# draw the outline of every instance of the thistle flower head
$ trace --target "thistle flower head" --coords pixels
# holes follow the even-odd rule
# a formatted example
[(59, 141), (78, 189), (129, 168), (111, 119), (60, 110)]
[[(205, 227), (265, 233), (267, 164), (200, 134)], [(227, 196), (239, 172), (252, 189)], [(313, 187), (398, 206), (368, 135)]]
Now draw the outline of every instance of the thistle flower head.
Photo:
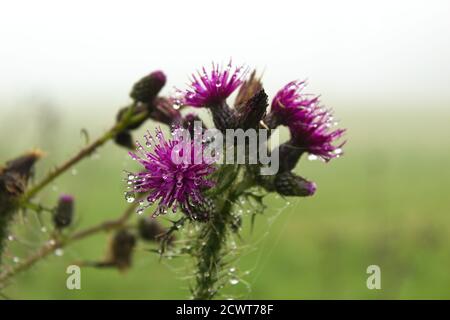
[[(132, 193), (146, 193), (147, 204), (142, 199), (137, 213), (142, 213), (144, 209), (152, 204), (156, 201), (160, 201), (153, 215), (165, 214), (170, 207), (174, 213), (179, 206), (186, 207), (199, 203), (203, 200), (202, 191), (205, 189), (213, 186), (213, 182), (207, 178), (215, 169), (214, 165), (198, 158), (198, 154), (203, 152), (204, 145), (200, 145), (200, 151), (197, 145), (184, 135), (174, 134), (172, 140), (166, 140), (160, 128), (156, 130), (156, 138), (149, 132), (144, 136), (146, 140), (146, 149), (137, 141), (137, 153), (130, 152), (130, 156), (141, 164), (144, 168), (143, 172), (135, 173), (128, 173), (128, 183)], [(189, 161), (179, 161), (173, 156), (187, 157)], [(134, 201), (134, 197), (127, 193), (126, 196), (129, 201)], [(177, 127), (175, 130), (184, 130)]]
[(278, 125), (287, 125), (292, 121), (290, 120), (299, 113), (303, 112), (313, 104), (317, 103), (318, 99), (318, 96), (311, 97), (311, 95), (303, 94), (302, 91), (306, 84), (305, 81), (291, 81), (280, 90), (276, 94), (272, 101), (271, 110), (272, 115), (276, 117)]
[(306, 83), (303, 81), (292, 81), (282, 88), (273, 99), (271, 113), (276, 120), (277, 124), (285, 125), (289, 127), (291, 135), (291, 141), (295, 147), (300, 148), (302, 152), (307, 152), (328, 161), (333, 158), (338, 157), (342, 152), (341, 148), (345, 142), (336, 146), (332, 143), (344, 134), (345, 130), (341, 129), (330, 131), (331, 127), (337, 124), (333, 119), (332, 111), (324, 108), (319, 105), (319, 97), (301, 93)]
[(337, 129), (333, 131), (329, 129), (334, 125), (331, 111), (320, 107), (318, 105), (314, 105), (304, 111), (305, 112), (298, 113), (292, 118), (289, 127), (291, 135), (291, 140), (296, 147), (300, 147), (303, 150), (326, 161), (328, 161), (333, 158), (338, 157), (342, 154), (342, 147), (345, 143), (345, 141), (337, 145), (333, 144), (334, 141), (339, 139), (345, 133), (345, 129)]
[(231, 61), (230, 61), (225, 68), (218, 64), (212, 63), (212, 69), (208, 72), (204, 66), (201, 71), (197, 71), (197, 75), (193, 73), (191, 83), (188, 89), (180, 92), (183, 96), (183, 103), (190, 106), (197, 107), (209, 107), (221, 104), (223, 102), (242, 84), (247, 73), (247, 70), (242, 66), (233, 68)]

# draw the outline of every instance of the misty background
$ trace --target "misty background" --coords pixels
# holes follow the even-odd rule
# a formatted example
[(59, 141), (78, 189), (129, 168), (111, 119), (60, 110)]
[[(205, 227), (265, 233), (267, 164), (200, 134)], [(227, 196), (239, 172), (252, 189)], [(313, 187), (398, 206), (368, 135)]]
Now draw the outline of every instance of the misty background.
[[(55, 165), (66, 159), (86, 143), (81, 131), (84, 127), (93, 139), (112, 125), (118, 109), (131, 101), (128, 95), (133, 83), (155, 69), (162, 69), (169, 78), (163, 94), (171, 95), (174, 86), (184, 89), (192, 72), (213, 61), (226, 63), (231, 57), (236, 64), (244, 63), (264, 74), (263, 83), (270, 98), (290, 80), (308, 79), (306, 92), (321, 94), (322, 104), (333, 108), (341, 127), (347, 128), (345, 155), (328, 163), (303, 160), (296, 172), (318, 183), (318, 194), (308, 199), (267, 198), (267, 215), (258, 219), (255, 233), (245, 229), (241, 245), (252, 244), (253, 248), (237, 265), (245, 280), (231, 290), (234, 297), (265, 298), (450, 298), (450, 252), (448, 247), (450, 230), (448, 193), (450, 180), (448, 140), (450, 136), (450, 2), (446, 1), (233, 1), (27, 1), (20, 0), (0, 4), (0, 163), (36, 146), (48, 154), (38, 165), (37, 180)], [(74, 293), (65, 289), (65, 266), (80, 259), (98, 259), (104, 252), (107, 235), (99, 235), (67, 249), (63, 257), (52, 257), (19, 277), (5, 293), (18, 298), (186, 298), (189, 290), (176, 271), (179, 261), (168, 266), (148, 251), (148, 245), (138, 247), (135, 267), (124, 275), (112, 270), (83, 269), (83, 290)], [(50, 206), (62, 192), (73, 194), (77, 200), (78, 227), (83, 227), (118, 215), (124, 206), (122, 171), (132, 166), (124, 150), (110, 143), (90, 159), (78, 165), (40, 195), (39, 200)], [(373, 264), (380, 265), (382, 274), (382, 291), (371, 291), (366, 288), (366, 267)], [(29, 225), (18, 222), (13, 232), (44, 241), (48, 235), (41, 234)], [(19, 245), (12, 247), (6, 260), (12, 264), (15, 256), (22, 258), (33, 250)]]

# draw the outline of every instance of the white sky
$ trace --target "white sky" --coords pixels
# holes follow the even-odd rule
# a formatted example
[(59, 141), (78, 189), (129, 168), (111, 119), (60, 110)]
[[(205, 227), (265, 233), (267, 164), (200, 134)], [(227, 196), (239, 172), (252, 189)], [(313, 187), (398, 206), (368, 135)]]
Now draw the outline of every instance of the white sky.
[(26, 96), (41, 95), (55, 99), (58, 104), (70, 106), (99, 101), (118, 104), (127, 101), (127, 95), (133, 82), (151, 70), (159, 68), (165, 70), (169, 78), (169, 85), (182, 87), (191, 71), (214, 60), (225, 61), (230, 57), (237, 62), (244, 62), (265, 71), (265, 83), (270, 93), (292, 79), (309, 78), (311, 91), (322, 94), (325, 99), (367, 105), (390, 101), (416, 104), (450, 102), (450, 1), (289, 1), (283, 0), (261, 1), (81, 1), (22, 0), (2, 1), (0, 5), (0, 100), (3, 106), (14, 105)]

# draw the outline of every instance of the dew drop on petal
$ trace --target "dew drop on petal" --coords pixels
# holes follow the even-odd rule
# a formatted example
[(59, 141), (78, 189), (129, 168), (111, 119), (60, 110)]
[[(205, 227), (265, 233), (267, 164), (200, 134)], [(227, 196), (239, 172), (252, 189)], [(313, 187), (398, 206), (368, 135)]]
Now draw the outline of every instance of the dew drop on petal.
[(132, 192), (125, 192), (125, 200), (129, 203), (131, 203), (135, 201), (135, 194)]

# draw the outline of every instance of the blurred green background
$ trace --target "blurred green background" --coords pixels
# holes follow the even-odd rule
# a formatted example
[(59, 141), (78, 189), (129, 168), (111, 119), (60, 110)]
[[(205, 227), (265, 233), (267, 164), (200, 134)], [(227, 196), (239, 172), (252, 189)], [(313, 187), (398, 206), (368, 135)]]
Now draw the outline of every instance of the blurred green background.
[[(432, 110), (419, 107), (397, 106), (370, 107), (333, 104), (341, 127), (348, 128), (345, 155), (328, 163), (303, 159), (297, 168), (298, 173), (318, 183), (318, 192), (314, 197), (301, 199), (286, 199), (270, 196), (264, 200), (268, 207), (265, 215), (257, 217), (255, 229), (251, 233), (247, 216), (241, 240), (236, 238), (237, 245), (244, 247), (242, 257), (235, 265), (242, 281), (226, 290), (225, 297), (264, 299), (363, 299), (450, 298), (450, 253), (448, 244), (450, 231), (450, 202), (447, 197), (450, 184), (450, 150), (444, 140), (450, 136), (449, 113), (446, 105), (434, 106)], [(8, 297), (31, 299), (181, 299), (189, 297), (185, 271), (176, 271), (186, 265), (186, 260), (160, 261), (157, 255), (147, 250), (156, 246), (139, 242), (132, 269), (123, 274), (115, 270), (82, 268), (82, 290), (66, 290), (66, 267), (75, 261), (99, 259), (104, 256), (108, 235), (102, 233), (65, 248), (63, 257), (52, 256), (16, 278), (4, 292)], [(50, 168), (67, 158), (86, 142), (79, 130), (86, 127), (92, 139), (109, 127), (117, 109), (112, 107), (86, 111), (66, 110), (44, 103), (38, 107), (3, 110), (0, 120), (0, 163), (5, 161), (32, 147), (40, 147), (48, 154), (37, 166), (36, 180)], [(77, 229), (119, 215), (126, 205), (123, 195), (124, 186), (122, 170), (134, 168), (124, 150), (110, 143), (96, 154), (75, 167), (39, 196), (38, 200), (51, 207), (61, 192), (76, 196)], [(17, 220), (13, 230), (22, 241), (11, 243), (5, 265), (12, 265), (14, 256), (23, 259), (48, 238), (48, 233), (40, 232), (33, 215)], [(376, 264), (381, 268), (381, 290), (368, 290), (366, 286), (366, 267)]]

